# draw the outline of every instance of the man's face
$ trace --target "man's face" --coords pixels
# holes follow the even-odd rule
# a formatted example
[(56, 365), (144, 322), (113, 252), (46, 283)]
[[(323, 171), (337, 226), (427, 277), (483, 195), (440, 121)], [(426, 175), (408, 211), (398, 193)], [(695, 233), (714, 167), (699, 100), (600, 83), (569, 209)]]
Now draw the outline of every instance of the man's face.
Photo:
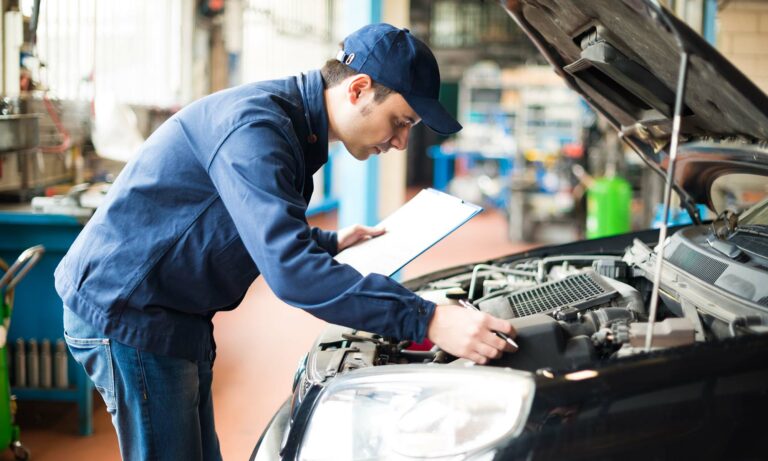
[(338, 120), (337, 133), (339, 139), (350, 153), (358, 160), (366, 160), (372, 155), (377, 155), (385, 152), (392, 148), (401, 150), (406, 148), (411, 127), (421, 120), (401, 95), (397, 93), (391, 93), (383, 101), (377, 102), (373, 99), (374, 89), (368, 85), (361, 88), (353, 88), (345, 102), (344, 110), (340, 112)]

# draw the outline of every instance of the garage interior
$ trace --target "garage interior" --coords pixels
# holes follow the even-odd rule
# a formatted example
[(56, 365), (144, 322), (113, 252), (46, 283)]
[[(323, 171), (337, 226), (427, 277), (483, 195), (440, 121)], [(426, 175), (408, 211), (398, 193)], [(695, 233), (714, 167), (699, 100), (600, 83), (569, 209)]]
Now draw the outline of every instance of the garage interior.
[[(553, 72), (543, 57), (497, 2), (477, 0), (139, 0), (0, 0), (2, 49), (0, 85), (0, 257), (10, 264), (28, 247), (44, 245), (45, 254), (18, 285), (7, 335), (4, 379), (16, 397), (4, 404), (15, 409), (21, 440), (34, 460), (120, 460), (117, 439), (103, 402), (64, 348), (60, 302), (53, 288), (53, 270), (127, 162), (152, 132), (186, 105), (202, 97), (244, 83), (281, 77), (316, 68), (335, 55), (340, 39), (365, 24), (384, 22), (408, 29), (432, 48), (441, 70), (440, 100), (465, 127), (458, 136), (441, 137), (420, 124), (411, 131), (408, 148), (363, 162), (354, 161), (338, 143), (330, 147), (330, 162), (315, 175), (315, 192), (306, 212), (311, 225), (334, 230), (356, 223), (375, 225), (425, 188), (434, 188), (483, 207), (484, 211), (411, 262), (396, 276), (402, 281), (443, 268), (480, 261), (541, 246), (609, 236), (661, 225), (664, 182), (619, 140), (614, 130)], [(238, 309), (214, 318), (218, 349), (213, 384), (216, 426), (224, 459), (247, 459), (275, 411), (289, 395), (295, 368), (326, 323), (275, 298), (263, 279), (256, 280)], [(768, 92), (768, 0), (666, 0), (661, 2), (702, 36), (764, 92)], [(766, 179), (744, 177), (717, 185), (724, 206), (743, 209), (768, 195)], [(690, 224), (688, 213), (673, 199), (669, 224)], [(699, 209), (704, 219), (716, 218), (703, 206)], [(3, 450), (0, 459), (14, 459), (13, 451)]]

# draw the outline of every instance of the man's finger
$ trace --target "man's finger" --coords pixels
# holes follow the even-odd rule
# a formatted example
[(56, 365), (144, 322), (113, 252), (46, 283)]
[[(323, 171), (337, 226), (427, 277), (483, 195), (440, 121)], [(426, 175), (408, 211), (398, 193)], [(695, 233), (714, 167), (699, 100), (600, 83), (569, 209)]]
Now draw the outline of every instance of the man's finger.
[(378, 236), (384, 234), (387, 230), (383, 227), (378, 226), (376, 227), (366, 227), (365, 230), (368, 235), (373, 236)]
[(472, 361), (477, 364), (482, 365), (486, 364), (488, 360), (487, 358), (477, 353), (470, 353), (466, 358)]
[(491, 330), (506, 334), (514, 339), (517, 333), (513, 326), (506, 320), (501, 319), (491, 316), (488, 321), (487, 325)]
[(476, 348), (476, 352), (484, 357), (490, 359), (494, 359), (498, 358), (502, 355), (501, 351), (485, 343), (477, 343)]
[[(494, 322), (490, 322), (497, 328), (491, 330), (484, 340), (486, 343), (496, 348), (505, 352), (516, 352), (518, 348), (503, 338), (499, 337), (495, 332), (499, 332), (505, 334), (509, 337), (512, 338), (516, 337), (516, 331), (513, 326), (506, 321), (501, 319), (493, 318)], [(508, 327), (507, 330), (503, 328)]]
[(500, 351), (505, 350), (508, 343), (503, 339), (498, 336), (489, 330), (488, 334), (484, 335), (483, 342), (493, 348)]

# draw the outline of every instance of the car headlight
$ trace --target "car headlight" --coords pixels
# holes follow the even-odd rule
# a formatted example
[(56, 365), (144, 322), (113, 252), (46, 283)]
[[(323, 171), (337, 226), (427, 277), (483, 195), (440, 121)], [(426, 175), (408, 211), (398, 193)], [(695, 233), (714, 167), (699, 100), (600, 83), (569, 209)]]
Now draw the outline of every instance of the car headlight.
[(530, 373), (506, 369), (473, 367), (468, 369), (429, 365), (395, 365), (358, 370), (338, 378), (327, 387), (317, 401), (302, 441), (299, 459), (304, 461), (377, 459), (448, 458), (481, 452), (503, 439), (519, 435), (528, 417), (535, 389), (534, 380)]

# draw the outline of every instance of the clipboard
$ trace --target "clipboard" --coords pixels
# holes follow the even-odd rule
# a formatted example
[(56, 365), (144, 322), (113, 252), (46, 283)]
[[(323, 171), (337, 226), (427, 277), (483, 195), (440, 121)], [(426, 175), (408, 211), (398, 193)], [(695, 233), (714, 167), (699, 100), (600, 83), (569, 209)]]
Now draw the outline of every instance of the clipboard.
[(335, 258), (337, 262), (351, 265), (364, 276), (374, 273), (390, 276), (394, 274), (414, 259), (461, 226), (481, 211), (482, 207), (466, 202), (456, 197), (431, 188), (424, 189), (377, 225), (385, 228), (386, 232), (382, 235), (357, 244), (342, 251)]

